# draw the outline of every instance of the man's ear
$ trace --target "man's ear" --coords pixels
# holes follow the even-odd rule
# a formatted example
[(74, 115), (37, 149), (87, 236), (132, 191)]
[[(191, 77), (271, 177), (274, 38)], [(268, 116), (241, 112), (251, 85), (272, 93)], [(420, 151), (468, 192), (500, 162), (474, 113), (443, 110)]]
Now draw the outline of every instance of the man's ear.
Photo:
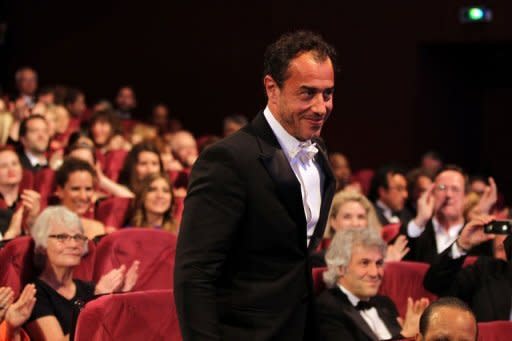
[(274, 79), (269, 75), (266, 75), (263, 80), (266, 94), (269, 101), (270, 102), (276, 104), (277, 102), (278, 97), (280, 93), (280, 89), (278, 85)]
[(345, 267), (343, 266), (339, 266), (338, 269), (338, 275), (339, 273), (340, 277), (343, 277), (344, 276), (346, 271), (345, 272)]

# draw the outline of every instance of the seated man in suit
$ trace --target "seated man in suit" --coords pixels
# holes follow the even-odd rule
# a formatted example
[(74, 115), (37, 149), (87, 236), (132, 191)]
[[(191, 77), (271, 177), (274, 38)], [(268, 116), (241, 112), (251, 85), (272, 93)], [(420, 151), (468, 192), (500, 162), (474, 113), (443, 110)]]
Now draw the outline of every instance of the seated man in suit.
[[(512, 285), (510, 279), (512, 275), (512, 269), (508, 261), (481, 256), (475, 264), (463, 267), (464, 261), (470, 250), (496, 237), (494, 235), (484, 233), (484, 226), (493, 220), (489, 216), (474, 219), (466, 225), (457, 240), (446, 250), (442, 253), (437, 262), (432, 265), (426, 274), (424, 280), (424, 285), (426, 289), (440, 296), (448, 295), (457, 297), (468, 303), (474, 312), (478, 321), (483, 322), (497, 320), (510, 320), (512, 309)], [(511, 237), (504, 242), (508, 258), (510, 260), (510, 247)]]
[[(410, 252), (404, 258), (408, 260), (431, 263), (456, 240), (464, 224), (464, 202), (466, 183), (466, 175), (459, 167), (449, 166), (440, 172), (435, 178), (433, 186), (419, 197), (416, 217), (407, 224), (402, 226), (402, 234), (408, 236)], [(476, 255), (492, 255), (492, 243), (484, 243), (470, 252)], [(496, 196), (486, 196), (483, 200), (493, 201)], [(481, 203), (482, 207), (490, 208), (493, 204)], [(490, 191), (497, 192), (495, 183)]]
[(20, 125), (19, 134), (19, 147), (18, 154), (23, 168), (33, 171), (39, 170), (40, 168), (48, 166), (48, 160), (46, 154), (50, 138), (49, 135), (48, 123), (44, 117), (40, 115), (32, 115), (22, 121)]
[(381, 224), (385, 225), (397, 223), (406, 223), (413, 218), (409, 211), (405, 208), (405, 204), (408, 197), (407, 183), (405, 173), (397, 167), (393, 166), (386, 166), (377, 170), (372, 180), (369, 194), (369, 198), (373, 203), (376, 209), (377, 215)]
[(326, 254), (326, 261), (328, 268), (324, 275), (324, 279), (329, 289), (320, 294), (316, 301), (316, 306), (318, 317), (320, 340), (352, 340), (357, 341), (399, 339), (417, 336), (420, 316), (429, 302), (425, 297), (415, 302), (409, 298), (405, 320), (401, 325), (398, 320), (398, 312), (393, 302), (388, 297), (377, 295), (384, 273), (384, 259), (387, 245), (373, 229), (348, 229), (337, 232)]
[(423, 313), (420, 319), (420, 331), (416, 338), (416, 341), (458, 340), (465, 341), (476, 341), (478, 336), (478, 328), (474, 314), (466, 304), (458, 299), (453, 297), (444, 297), (432, 303)]

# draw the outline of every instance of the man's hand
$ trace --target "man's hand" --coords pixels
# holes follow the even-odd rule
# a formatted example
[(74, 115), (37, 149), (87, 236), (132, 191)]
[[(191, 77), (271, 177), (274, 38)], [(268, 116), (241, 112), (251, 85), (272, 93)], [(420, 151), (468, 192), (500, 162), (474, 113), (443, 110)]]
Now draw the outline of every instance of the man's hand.
[(489, 179), (489, 186), (487, 186), (478, 203), (476, 209), (480, 214), (490, 214), (491, 209), (497, 201), (498, 197), (498, 193), (497, 186), (493, 178), (491, 176)]
[(475, 218), (465, 225), (458, 238), (456, 242), (457, 242), (458, 246), (464, 250), (464, 251), (468, 251), (474, 247), (486, 241), (491, 240), (495, 238), (495, 234), (488, 234), (484, 233), (484, 226), (492, 222), (494, 218), (491, 216), (481, 216), (476, 218)]
[(6, 312), (5, 319), (11, 329), (16, 329), (20, 327), (27, 321), (31, 314), (36, 301), (35, 295), (36, 293), (35, 284), (27, 284), (23, 290), (18, 300), (14, 303), (10, 305)]
[(41, 199), (41, 195), (37, 191), (25, 189), (21, 195), (22, 203), (23, 207), (27, 210), (27, 225), (31, 226), (40, 212), (41, 204), (40, 205)]
[(433, 215), (434, 211), (434, 204), (433, 191), (435, 187), (435, 184), (432, 184), (419, 198), (417, 202), (417, 214), (414, 220), (415, 224), (420, 227), (424, 227), (428, 221)]
[(11, 304), (13, 300), (14, 296), (14, 294), (13, 290), (9, 287), (0, 287), (0, 323), (2, 322), (4, 318), (8, 308)]
[(405, 321), (398, 317), (398, 321), (402, 328), (401, 335), (407, 338), (415, 337), (419, 331), (419, 321), (421, 316), (423, 312), (430, 303), (427, 298), (422, 298), (418, 300), (414, 301), (411, 297), (408, 297), (407, 306), (407, 310), (405, 316)]
[(399, 235), (393, 244), (388, 245), (387, 250), (386, 256), (385, 260), (388, 262), (389, 261), (400, 261), (410, 250), (407, 246), (408, 242), (407, 237), (403, 235)]

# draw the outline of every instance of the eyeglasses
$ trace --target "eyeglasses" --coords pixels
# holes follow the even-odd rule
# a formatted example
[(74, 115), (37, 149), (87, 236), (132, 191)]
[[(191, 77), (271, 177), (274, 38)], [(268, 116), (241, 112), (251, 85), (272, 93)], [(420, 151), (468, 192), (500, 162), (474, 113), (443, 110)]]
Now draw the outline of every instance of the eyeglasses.
[(442, 184), (440, 184), (435, 187), (435, 189), (438, 191), (442, 192), (446, 192), (449, 190), (450, 190), (454, 193), (458, 194), (458, 193), (462, 192), (462, 189), (458, 187), (454, 186), (449, 186)]
[(88, 239), (87, 237), (81, 234), (72, 235), (66, 234), (53, 234), (48, 236), (49, 238), (53, 238), (58, 240), (59, 242), (63, 243), (71, 240), (71, 239), (78, 243), (87, 241)]

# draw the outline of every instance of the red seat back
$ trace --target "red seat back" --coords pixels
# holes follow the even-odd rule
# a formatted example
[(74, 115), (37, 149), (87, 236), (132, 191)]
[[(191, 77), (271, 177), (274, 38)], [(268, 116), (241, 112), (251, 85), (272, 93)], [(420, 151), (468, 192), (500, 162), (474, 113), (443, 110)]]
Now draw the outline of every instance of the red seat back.
[(399, 233), (401, 225), (400, 223), (396, 223), (394, 224), (389, 224), (382, 227), (381, 231), (381, 235), (384, 241), (388, 243), (396, 237)]
[(99, 220), (105, 224), (105, 226), (110, 226), (114, 227), (119, 228), (123, 227), (129, 210), (131, 206), (131, 198), (110, 197), (100, 201), (95, 209), (94, 213), (95, 219)]
[(111, 150), (105, 154), (102, 160), (100, 160), (104, 174), (109, 178), (117, 182), (122, 168), (124, 164), (127, 155), (127, 151), (123, 150)]
[(367, 196), (370, 190), (371, 182), (373, 177), (375, 173), (374, 170), (370, 169), (361, 169), (353, 174), (352, 177), (352, 181), (356, 181), (360, 183), (362, 188), (363, 194)]
[(401, 261), (402, 262), (386, 262), (383, 280), (379, 292), (379, 294), (388, 296), (395, 304), (399, 312), (400, 316), (404, 317), (407, 306), (407, 298), (411, 297), (415, 300), (424, 297), (429, 298), (431, 302), (437, 298), (435, 295), (426, 290), (423, 286), (423, 280), (426, 272), (430, 265), (425, 263)]
[(54, 193), (56, 188), (55, 177), (55, 171), (50, 168), (45, 168), (40, 170), (34, 174), (34, 190), (40, 193), (41, 197), (41, 210), (45, 208), (48, 204), (49, 199)]
[(510, 341), (512, 334), (512, 322), (508, 321), (493, 321), (491, 322), (484, 322), (478, 323), (479, 335), (478, 341)]
[(312, 270), (312, 274), (314, 287), (314, 293), (315, 295), (319, 295), (326, 288), (325, 283), (323, 279), (323, 273), (328, 269), (325, 267), (321, 267), (317, 268), (313, 268)]
[(74, 339), (78, 341), (100, 341), (119, 340), (144, 340), (151, 341), (162, 340), (177, 341), (182, 340), (180, 332), (172, 290), (152, 290), (143, 292), (133, 292), (103, 296), (86, 304), (79, 316)]
[(124, 264), (128, 267), (136, 260), (140, 260), (139, 275), (137, 282), (133, 290), (168, 289), (173, 289), (173, 280), (174, 262), (176, 246), (176, 236), (168, 232), (154, 229), (144, 228), (127, 228), (112, 233), (102, 238), (97, 246), (96, 261), (94, 268), (94, 280), (97, 282), (107, 272)]
[[(34, 243), (31, 237), (23, 236), (8, 242), (0, 251), (0, 286), (10, 286), (14, 291), (17, 296), (24, 285), (34, 280), (36, 276), (36, 272), (33, 261), (34, 257)], [(95, 256), (95, 246), (92, 241), (88, 241), (89, 252), (83, 257), (79, 266), (75, 269), (73, 277), (86, 281), (91, 281), (93, 277), (93, 268)]]

